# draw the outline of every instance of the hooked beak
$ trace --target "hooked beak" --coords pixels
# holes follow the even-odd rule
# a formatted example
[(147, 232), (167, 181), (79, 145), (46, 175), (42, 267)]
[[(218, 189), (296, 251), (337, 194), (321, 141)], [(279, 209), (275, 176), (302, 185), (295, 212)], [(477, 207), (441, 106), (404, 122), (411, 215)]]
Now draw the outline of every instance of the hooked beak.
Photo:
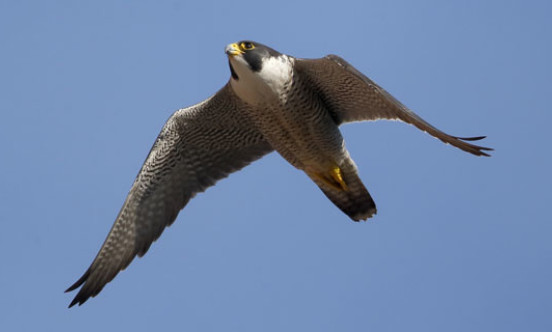
[(235, 56), (246, 53), (243, 51), (242, 51), (237, 43), (234, 43), (227, 45), (225, 49), (225, 53), (229, 56)]

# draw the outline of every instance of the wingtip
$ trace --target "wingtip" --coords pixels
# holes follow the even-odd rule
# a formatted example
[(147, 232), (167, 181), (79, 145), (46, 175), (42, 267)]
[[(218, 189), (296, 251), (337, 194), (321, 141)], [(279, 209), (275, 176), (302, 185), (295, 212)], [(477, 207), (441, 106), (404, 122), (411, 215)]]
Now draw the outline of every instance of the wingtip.
[[(481, 155), (482, 156), (487, 157), (491, 157), (491, 155), (487, 153), (480, 151)], [(490, 148), (486, 148), (484, 150), (489, 151), (493, 151), (495, 150)]]
[(68, 308), (70, 308), (74, 306), (75, 304), (79, 303), (79, 307), (81, 303), (75, 299), (69, 304)]
[(474, 141), (481, 140), (486, 138), (486, 136), (478, 136), (474, 137), (455, 137), (455, 138), (466, 141)]
[(493, 148), (483, 147), (478, 147), (479, 149), (479, 154), (480, 152), (479, 156), (491, 157), (491, 155), (485, 152), (482, 151), (494, 151), (494, 149)]
[(90, 297), (89, 293), (87, 291), (86, 293), (82, 291), (82, 288), (77, 294), (69, 305), (68, 308), (70, 308), (78, 304), (79, 306), (86, 302)]
[(472, 144), (468, 143), (464, 143), (467, 141), (477, 141), (486, 138), (486, 136), (467, 137), (463, 137), (451, 136), (452, 137), (462, 144), (464, 147), (457, 145), (456, 146), (460, 148), (477, 156), (483, 156), (490, 157), (491, 155), (483, 151), (494, 151), (494, 149), (492, 148), (485, 147)]
[[(90, 269), (88, 269), (76, 282), (64, 291), (66, 293), (70, 292), (78, 288), (85, 283), (88, 278), (90, 274)], [(69, 308), (73, 307), (75, 304), (79, 304), (79, 306), (85, 302), (88, 298), (88, 297), (83, 296), (82, 291), (82, 290), (77, 293), (77, 294), (68, 307)]]
[(76, 282), (78, 283), (75, 283), (65, 290), (64, 293), (66, 293), (70, 292), (74, 290), (80, 286), (80, 283)]
[(90, 274), (90, 267), (77, 281), (66, 290), (65, 289), (65, 293), (70, 292), (76, 289), (82, 285), (88, 278)]

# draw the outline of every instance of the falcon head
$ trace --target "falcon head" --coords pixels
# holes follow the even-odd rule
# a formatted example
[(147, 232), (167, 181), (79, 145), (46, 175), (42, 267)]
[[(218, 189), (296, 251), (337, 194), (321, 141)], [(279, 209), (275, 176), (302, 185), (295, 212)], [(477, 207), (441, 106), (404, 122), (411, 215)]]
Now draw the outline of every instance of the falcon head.
[(294, 62), (292, 57), (288, 56), (260, 43), (245, 40), (227, 45), (225, 51), (228, 57), (231, 74), (231, 86), (240, 98), (246, 102), (252, 104), (256, 104), (267, 101), (274, 97), (281, 97), (284, 92), (284, 87), (292, 80), (293, 66)]
[(233, 79), (239, 79), (236, 69), (240, 71), (244, 69), (255, 72), (260, 72), (267, 60), (271, 58), (280, 57), (282, 54), (269, 47), (259, 43), (251, 41), (242, 41), (230, 44), (226, 46), (225, 51), (229, 58), (230, 67)]

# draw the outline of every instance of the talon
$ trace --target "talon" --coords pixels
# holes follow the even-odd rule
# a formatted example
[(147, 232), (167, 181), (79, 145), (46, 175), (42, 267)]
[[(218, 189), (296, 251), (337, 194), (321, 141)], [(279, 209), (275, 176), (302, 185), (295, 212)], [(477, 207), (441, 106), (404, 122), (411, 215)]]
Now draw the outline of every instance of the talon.
[(306, 171), (309, 176), (318, 180), (332, 187), (337, 190), (348, 191), (348, 187), (343, 178), (341, 169), (337, 166), (331, 168), (328, 172), (322, 173), (318, 172)]
[(345, 191), (349, 190), (348, 189), (348, 187), (343, 179), (342, 173), (340, 168), (336, 166), (330, 172), (331, 177), (338, 183), (340, 188)]

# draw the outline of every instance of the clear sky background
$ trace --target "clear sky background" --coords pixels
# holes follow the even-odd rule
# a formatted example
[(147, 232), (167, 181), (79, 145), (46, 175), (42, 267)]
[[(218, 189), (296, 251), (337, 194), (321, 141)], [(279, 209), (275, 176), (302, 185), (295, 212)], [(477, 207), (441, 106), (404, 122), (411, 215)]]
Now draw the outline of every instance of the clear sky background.
[[(0, 225), (0, 331), (156, 331), (552, 331), (552, 227), (550, 214), (552, 182), (551, 113), (552, 8), (549, 1), (346, 1), (302, 3), (298, 1), (89, 1), (4, 1), (0, 2)], [(307, 177), (273, 153), (195, 197), (143, 259), (137, 259), (97, 296), (82, 306), (66, 309), (75, 294), (62, 293), (87, 269), (108, 232), (145, 157), (167, 118), (177, 109), (200, 102), (222, 87), (229, 77), (224, 45), (242, 39), (254, 39), (292, 56), (317, 58), (332, 52), (343, 57), (435, 126), (455, 136), (489, 136), (481, 144), (495, 148), (492, 158), (479, 158), (443, 144), (411, 126), (395, 122), (356, 123), (341, 127), (349, 150), (378, 206), (378, 215), (367, 223), (355, 223), (333, 206)]]

